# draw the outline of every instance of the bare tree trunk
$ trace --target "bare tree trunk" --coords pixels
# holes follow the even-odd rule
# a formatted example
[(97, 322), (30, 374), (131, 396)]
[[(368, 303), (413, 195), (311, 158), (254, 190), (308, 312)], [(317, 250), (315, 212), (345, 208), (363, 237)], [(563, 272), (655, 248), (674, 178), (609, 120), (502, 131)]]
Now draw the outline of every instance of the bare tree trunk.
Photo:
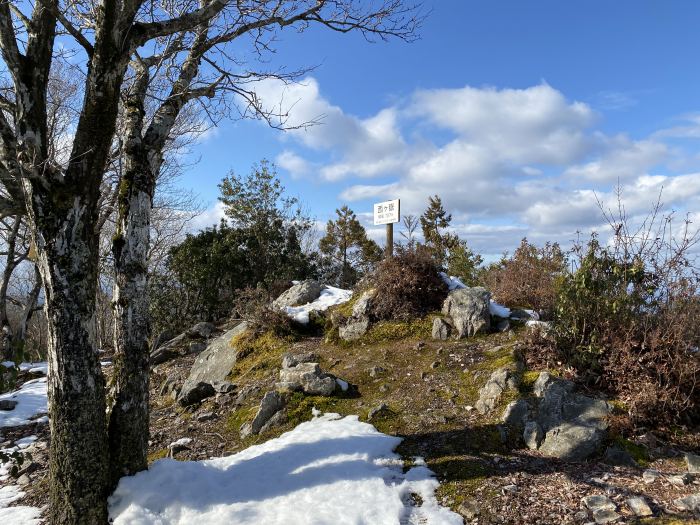
[(2, 352), (2, 358), (5, 360), (13, 360), (15, 356), (12, 330), (10, 326), (7, 309), (8, 301), (8, 289), (11, 277), (17, 265), (16, 256), (16, 244), (22, 220), (21, 217), (16, 217), (11, 227), (6, 240), (7, 248), (5, 265), (0, 286), (0, 348)]
[(114, 488), (121, 477), (147, 469), (147, 458), (149, 423), (148, 397), (150, 329), (147, 262), (150, 239), (150, 224), (155, 178), (151, 176), (142, 136), (145, 94), (148, 83), (148, 73), (142, 72), (125, 104), (126, 116), (126, 138), (124, 150), (125, 172), (121, 180), (118, 201), (117, 230), (112, 242), (115, 270), (113, 302), (115, 318), (115, 371), (111, 386), (112, 404), (109, 423), (110, 467), (111, 484)]
[(50, 468), (51, 524), (107, 524), (107, 511), (108, 481), (107, 477), (108, 455), (105, 414), (106, 409), (104, 379), (93, 341), (95, 313), (95, 299), (98, 265), (97, 234), (92, 230), (94, 209), (78, 197), (66, 213), (52, 221), (51, 227), (38, 230), (45, 241), (40, 254), (39, 264), (46, 295), (45, 309), (49, 328), (49, 363), (48, 386), (51, 438)]
[(15, 338), (23, 344), (25, 343), (28, 324), (32, 317), (35, 310), (36, 310), (39, 296), (42, 286), (41, 276), (38, 265), (34, 264), (34, 285), (27, 298), (27, 301), (23, 309), (16, 335)]

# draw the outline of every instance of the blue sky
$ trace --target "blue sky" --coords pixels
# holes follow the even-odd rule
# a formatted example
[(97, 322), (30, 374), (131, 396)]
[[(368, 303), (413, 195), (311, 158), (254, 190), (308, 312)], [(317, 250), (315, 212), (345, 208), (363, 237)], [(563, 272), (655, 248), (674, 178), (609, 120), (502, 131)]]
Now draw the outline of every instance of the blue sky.
[(698, 151), (700, 127), (700, 3), (688, 0), (670, 2), (619, 0), (615, 1), (429, 0), (424, 4), (432, 10), (416, 43), (394, 41), (369, 44), (359, 35), (342, 35), (314, 27), (302, 34), (282, 33), (272, 63), (298, 67), (318, 65), (300, 85), (286, 89), (270, 81), (258, 89), (265, 102), (289, 106), (291, 124), (323, 116), (322, 124), (304, 131), (280, 132), (253, 121), (223, 122), (193, 149), (199, 160), (180, 181), (183, 187), (194, 189), (211, 209), (198, 220), (198, 226), (213, 222), (221, 211), (216, 208), (217, 182), (230, 169), (243, 173), (262, 157), (276, 162), (288, 192), (299, 196), (321, 223), (332, 217), (335, 208), (347, 202), (359, 215), (371, 211), (371, 202), (401, 196), (405, 211), (419, 214), (429, 194), (439, 193), (455, 216), (454, 227), (481, 252), (492, 256), (514, 247), (525, 234), (538, 243), (548, 239), (567, 242), (577, 229), (588, 231), (601, 223), (593, 191), (606, 203), (612, 203), (611, 189), (620, 180), (630, 215), (642, 215), (663, 186), (665, 203), (680, 213), (700, 211), (700, 157)]

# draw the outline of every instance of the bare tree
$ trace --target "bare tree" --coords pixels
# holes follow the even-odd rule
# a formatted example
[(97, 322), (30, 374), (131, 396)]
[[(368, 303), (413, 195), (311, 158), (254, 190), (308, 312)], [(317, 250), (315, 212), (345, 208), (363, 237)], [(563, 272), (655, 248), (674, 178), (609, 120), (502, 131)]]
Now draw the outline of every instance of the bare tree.
[[(358, 31), (367, 37), (411, 39), (420, 20), (413, 8), (398, 0), (187, 0), (167, 2), (136, 0), (0, 1), (0, 50), (11, 84), (10, 94), (0, 98), (0, 218), (25, 214), (45, 291), (45, 310), (48, 322), (49, 402), (51, 435), (50, 473), (51, 523), (107, 523), (106, 498), (119, 476), (145, 469), (148, 425), (148, 303), (146, 289), (151, 209), (164, 151), (178, 114), (186, 104), (228, 93), (243, 101), (241, 113), (266, 117), (253, 90), (245, 88), (253, 73), (235, 68), (238, 62), (227, 45), (243, 36), (251, 37), (255, 50), (264, 50), (282, 27), (302, 30), (313, 22), (342, 33)], [(99, 236), (105, 203), (116, 208), (116, 233), (112, 248), (115, 268), (116, 360), (108, 434), (105, 385), (93, 337), (99, 267)], [(62, 52), (55, 39), (60, 34), (70, 35), (79, 46), (73, 57), (85, 79), (79, 90), (82, 99), (69, 129), (72, 140), (52, 144), (50, 92), (51, 73)], [(146, 121), (146, 96), (159, 61), (158, 54), (141, 59), (138, 49), (159, 50), (171, 66), (166, 77), (172, 80), (150, 122)], [(119, 174), (116, 195), (105, 191), (105, 176), (114, 157), (115, 132), (128, 64), (133, 64), (124, 101), (123, 172)]]

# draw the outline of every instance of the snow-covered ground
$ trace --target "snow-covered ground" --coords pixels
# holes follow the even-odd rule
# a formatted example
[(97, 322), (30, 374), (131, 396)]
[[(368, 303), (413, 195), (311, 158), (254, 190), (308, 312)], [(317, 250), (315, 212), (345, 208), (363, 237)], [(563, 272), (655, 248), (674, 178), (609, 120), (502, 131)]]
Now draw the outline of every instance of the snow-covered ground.
[(292, 307), (284, 307), (283, 309), (289, 317), (302, 324), (309, 324), (309, 314), (313, 311), (324, 311), (333, 306), (341, 304), (349, 301), (352, 295), (352, 291), (328, 286), (326, 286), (319, 297), (314, 301), (304, 305)]
[(24, 496), (24, 492), (21, 491), (19, 487), (11, 485), (12, 486), (5, 486), (0, 488), (0, 523), (10, 525), (37, 525), (41, 522), (40, 518), (41, 510), (35, 507), (21, 506), (8, 507), (8, 505)]
[(0, 410), (0, 428), (5, 427), (26, 425), (35, 422), (37, 416), (48, 413), (47, 398), (47, 379), (44, 377), (25, 382), (19, 390), (0, 395), (0, 400), (12, 400), (17, 402), (16, 406), (12, 411)]
[[(277, 438), (227, 457), (195, 462), (181, 462), (169, 459), (160, 460), (151, 465), (150, 470), (122, 480), (110, 500), (110, 515), (116, 525), (235, 524), (298, 525), (387, 525), (398, 524), (455, 525), (462, 524), (462, 518), (437, 503), (433, 493), (439, 483), (421, 460), (405, 474), (401, 458), (393, 451), (401, 439), (380, 433), (372, 425), (360, 422), (356, 416), (341, 417), (334, 413), (316, 417)], [(418, 494), (423, 502), (419, 508), (412, 505), (411, 493)]]

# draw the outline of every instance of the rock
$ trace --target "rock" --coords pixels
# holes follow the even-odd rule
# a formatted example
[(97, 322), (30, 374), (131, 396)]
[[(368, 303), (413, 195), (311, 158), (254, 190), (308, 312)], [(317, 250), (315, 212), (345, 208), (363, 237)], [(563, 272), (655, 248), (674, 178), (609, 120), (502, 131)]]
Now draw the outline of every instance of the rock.
[(648, 469), (643, 472), (642, 476), (644, 484), (650, 484), (657, 480), (662, 475), (656, 470), (652, 469)]
[(198, 354), (205, 350), (207, 347), (206, 343), (202, 342), (192, 342), (189, 346), (187, 352), (189, 354)]
[(260, 430), (260, 433), (264, 433), (276, 427), (284, 425), (288, 421), (288, 417), (286, 409), (282, 409), (274, 414)]
[(197, 382), (191, 382), (187, 384), (187, 391), (184, 393), (184, 385), (183, 387), (178, 395), (177, 400), (181, 406), (188, 406), (199, 402), (216, 394), (215, 390), (211, 384), (201, 381)]
[(240, 406), (244, 404), (251, 396), (257, 393), (261, 389), (259, 385), (251, 384), (253, 385), (248, 385), (242, 388), (238, 394), (234, 402), (235, 406)]
[(700, 493), (698, 493), (674, 500), (674, 505), (680, 509), (684, 511), (693, 512), (700, 512)]
[(305, 280), (293, 286), (280, 295), (277, 299), (273, 301), (273, 307), (280, 309), (286, 307), (290, 307), (304, 305), (315, 301), (321, 294), (324, 287), (318, 282), (314, 280)]
[(432, 338), (440, 340), (447, 340), (450, 336), (452, 329), (451, 325), (443, 318), (435, 318), (433, 322), (432, 333)]
[(283, 354), (282, 364), (282, 368), (292, 368), (296, 366), (301, 363), (318, 362), (319, 359), (316, 353), (310, 352), (307, 352), (298, 354), (289, 353)]
[(180, 348), (185, 343), (186, 335), (183, 333), (158, 346), (150, 355), (150, 362), (151, 366), (157, 365), (180, 356)]
[(692, 453), (685, 454), (685, 458), (688, 470), (689, 473), (694, 474), (700, 474), (700, 456)]
[(546, 372), (542, 372), (535, 383), (533, 391), (538, 400), (537, 411), (535, 419), (545, 433), (545, 437), (539, 450), (546, 454), (569, 461), (582, 461), (597, 451), (603, 441), (607, 427), (606, 419), (611, 410), (609, 405), (603, 400), (591, 398), (574, 392), (575, 387), (572, 382), (556, 378)]
[(634, 459), (627, 451), (617, 446), (611, 446), (606, 449), (603, 459), (604, 462), (610, 465), (618, 466), (639, 467), (638, 463)]
[(523, 399), (519, 399), (512, 402), (507, 405), (503, 413), (502, 418), (503, 423), (516, 430), (519, 432), (524, 428), (529, 415), (530, 407), (528, 403)]
[(473, 499), (465, 499), (456, 511), (467, 520), (472, 520), (478, 516), (479, 516), (480, 512), (479, 506), (477, 501)]
[(213, 381), (212, 386), (216, 393), (227, 394), (235, 391), (237, 386), (227, 381)]
[(479, 398), (475, 405), (480, 414), (486, 414), (496, 407), (504, 391), (509, 388), (508, 380), (511, 376), (511, 372), (506, 368), (500, 368), (492, 373), (489, 379), (486, 383), (479, 391)]
[(9, 399), (2, 399), (4, 400), (0, 400), (0, 410), (7, 411), (9, 411), (14, 410), (18, 403), (17, 401)]
[(420, 341), (416, 343), (415, 348), (417, 351), (421, 351), (424, 347), (425, 349), (426, 344), (424, 341)]
[(261, 401), (259, 408), (251, 424), (251, 434), (258, 434), (277, 412), (281, 411), (287, 405), (284, 398), (278, 391), (271, 391), (266, 393)]
[(156, 337), (153, 342), (151, 346), (151, 352), (153, 352), (166, 342), (171, 340), (177, 335), (171, 330), (162, 330)]
[(212, 420), (216, 417), (214, 413), (212, 412), (205, 412), (196, 416), (196, 420), (200, 422), (204, 422)]
[(169, 453), (170, 457), (173, 457), (177, 453), (185, 450), (189, 450), (191, 449), (187, 446), (194, 441), (190, 438), (181, 438), (173, 442), (168, 445)]
[(645, 517), (652, 516), (653, 512), (649, 505), (644, 497), (638, 496), (634, 496), (627, 499), (626, 502), (628, 506), (636, 516), (641, 517)]
[(31, 479), (27, 474), (22, 474), (17, 480), (16, 482), (18, 486), (23, 486), (27, 485), (31, 483)]
[(355, 319), (351, 317), (344, 324), (339, 327), (339, 337), (345, 341), (353, 341), (358, 339), (364, 335), (369, 328), (370, 322), (369, 318)]
[(240, 436), (241, 439), (245, 439), (251, 435), (252, 435), (252, 426), (250, 422), (245, 422), (241, 427), (239, 432)]
[(501, 490), (502, 494), (505, 495), (517, 493), (518, 489), (517, 485), (512, 484), (502, 487)]
[(525, 425), (523, 433), (523, 440), (528, 448), (532, 450), (536, 450), (540, 447), (543, 437), (543, 432), (541, 426), (535, 421), (528, 421)]
[(479, 287), (472, 288), (464, 288), (451, 291), (443, 304), (442, 314), (450, 316), (457, 333), (458, 338), (463, 338), (486, 332), (490, 329), (490, 313), (489, 309), (490, 293), (485, 288)]
[(187, 335), (194, 338), (199, 338), (206, 339), (210, 337), (216, 330), (216, 326), (214, 324), (207, 322), (199, 322), (186, 331)]
[(602, 495), (592, 495), (581, 498), (581, 502), (583, 506), (592, 512), (594, 512), (597, 510), (616, 510), (617, 508), (615, 504), (611, 499), (606, 496)]
[[(216, 383), (225, 382), (228, 376), (236, 362), (237, 354), (236, 350), (232, 345), (232, 339), (236, 336), (243, 333), (248, 327), (247, 323), (243, 322), (212, 341), (204, 352), (200, 353), (192, 366), (189, 376), (185, 381), (178, 396), (178, 401), (183, 407), (203, 399), (200, 394), (207, 392), (212, 396), (216, 393), (212, 385)], [(202, 384), (209, 385), (209, 390), (203, 389)]]
[(315, 395), (328, 396), (332, 395), (335, 390), (337, 384), (334, 377), (329, 374), (323, 374), (318, 363), (300, 363), (294, 367), (280, 369), (280, 386), (289, 390), (300, 390), (309, 395)]
[(685, 474), (668, 476), (670, 477), (668, 479), (671, 484), (675, 486), (682, 487), (692, 483), (693, 479), (692, 475), (688, 473)]
[(605, 524), (612, 523), (620, 519), (621, 515), (616, 512), (617, 511), (606, 509), (601, 509), (593, 512), (593, 518), (596, 524)]
[(378, 418), (385, 417), (391, 415), (391, 411), (385, 403), (381, 403), (381, 404), (371, 409), (368, 414), (368, 422)]
[(377, 377), (386, 372), (386, 369), (382, 367), (378, 366), (374, 366), (370, 368), (368, 372), (370, 377), (376, 378)]
[(440, 365), (440, 361), (435, 361), (431, 363), (430, 368), (433, 369), (437, 369)]

